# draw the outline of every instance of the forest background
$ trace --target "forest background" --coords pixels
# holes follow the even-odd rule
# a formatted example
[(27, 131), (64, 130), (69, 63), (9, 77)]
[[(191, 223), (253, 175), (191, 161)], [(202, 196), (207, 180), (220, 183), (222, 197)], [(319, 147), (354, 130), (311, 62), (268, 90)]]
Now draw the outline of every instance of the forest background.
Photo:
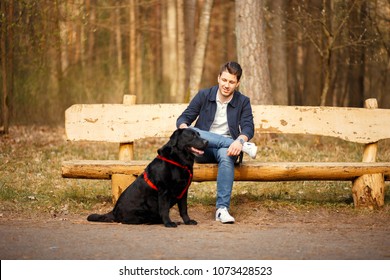
[(377, 98), (381, 108), (390, 108), (390, 1), (385, 0), (138, 0), (2, 0), (0, 4), (1, 44), (1, 107), (0, 131), (6, 134), (11, 124), (35, 124), (54, 125), (63, 123), (65, 109), (75, 103), (121, 103), (124, 94), (137, 94), (137, 103), (187, 103), (198, 89), (215, 85), (220, 65), (229, 60), (236, 60), (242, 65), (244, 72), (240, 90), (251, 98), (253, 104), (276, 104), (362, 107), (366, 98)]

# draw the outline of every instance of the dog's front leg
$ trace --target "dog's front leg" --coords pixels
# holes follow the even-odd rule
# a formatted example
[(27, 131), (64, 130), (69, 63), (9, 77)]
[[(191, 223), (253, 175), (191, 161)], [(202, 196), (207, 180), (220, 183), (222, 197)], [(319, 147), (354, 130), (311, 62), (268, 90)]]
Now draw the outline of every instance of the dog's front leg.
[(186, 225), (197, 225), (197, 222), (194, 220), (190, 219), (189, 214), (188, 216), (187, 201), (187, 192), (178, 202), (179, 213), (183, 220)]
[(159, 203), (159, 213), (166, 228), (167, 227), (177, 227), (177, 224), (171, 220), (169, 215), (170, 205), (170, 201), (169, 196), (165, 193), (167, 192), (163, 192), (159, 193), (158, 201)]

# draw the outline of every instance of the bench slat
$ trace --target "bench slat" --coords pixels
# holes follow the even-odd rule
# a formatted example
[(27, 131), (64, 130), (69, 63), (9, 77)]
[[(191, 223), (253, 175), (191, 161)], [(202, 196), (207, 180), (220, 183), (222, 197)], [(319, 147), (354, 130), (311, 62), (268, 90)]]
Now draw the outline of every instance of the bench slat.
[[(284, 181), (307, 180), (332, 180), (349, 181), (365, 174), (383, 173), (386, 180), (390, 180), (390, 162), (377, 162), (373, 163), (353, 162), (354, 163), (346, 162), (247, 162), (235, 168), (235, 181)], [(75, 160), (63, 162), (62, 169), (62, 177), (67, 178), (104, 179), (111, 179), (111, 174), (120, 174), (133, 175), (137, 176), (142, 173), (145, 167), (151, 161), (133, 161), (127, 162), (115, 160)], [(215, 181), (218, 169), (216, 164), (195, 164), (193, 180), (198, 182), (207, 181)]]
[[(390, 122), (390, 109), (373, 109), (338, 107), (290, 106), (262, 105), (252, 105), (256, 131), (262, 133), (279, 133), (306, 134), (328, 136), (359, 143), (370, 143), (385, 139), (390, 138), (390, 130), (387, 126)], [(176, 120), (188, 104), (144, 104), (134, 105), (112, 104), (76, 104), (67, 109), (65, 113), (65, 123), (66, 133), (69, 140), (80, 140), (114, 142), (124, 143), (147, 137), (165, 137), (170, 135), (175, 129)]]

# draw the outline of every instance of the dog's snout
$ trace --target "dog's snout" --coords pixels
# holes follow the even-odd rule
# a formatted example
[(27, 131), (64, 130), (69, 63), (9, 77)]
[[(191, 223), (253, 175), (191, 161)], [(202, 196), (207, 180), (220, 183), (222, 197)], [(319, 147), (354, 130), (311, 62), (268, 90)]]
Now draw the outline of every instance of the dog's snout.
[(208, 144), (208, 141), (203, 139), (203, 143), (207, 148)]

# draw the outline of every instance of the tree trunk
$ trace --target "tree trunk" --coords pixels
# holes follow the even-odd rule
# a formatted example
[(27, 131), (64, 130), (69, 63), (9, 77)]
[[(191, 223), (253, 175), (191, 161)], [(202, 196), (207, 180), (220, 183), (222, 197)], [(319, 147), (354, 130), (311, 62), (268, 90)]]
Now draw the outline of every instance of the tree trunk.
[(195, 50), (191, 65), (192, 69), (190, 77), (189, 87), (189, 91), (190, 99), (192, 99), (195, 95), (199, 89), (201, 81), (204, 64), (204, 61), (207, 43), (209, 28), (211, 12), (214, 0), (206, 0), (203, 4), (202, 12), (201, 14)]
[(2, 83), (3, 94), (2, 99), (2, 125), (0, 128), (0, 133), (9, 134), (9, 125), (10, 119), (9, 106), (10, 96), (12, 96), (13, 90), (13, 32), (12, 34), (13, 26), (13, 21), (14, 5), (13, 0), (5, 1), (0, 3), (1, 8), (1, 12), (5, 19), (1, 25), (1, 61)]
[(184, 4), (183, 0), (177, 0), (177, 71), (177, 80), (176, 99), (172, 101), (183, 103), (185, 98), (185, 82), (186, 78), (185, 55), (185, 39), (184, 16)]
[(129, 35), (130, 39), (129, 44), (129, 94), (132, 95), (136, 95), (137, 91), (136, 90), (136, 76), (137, 72), (136, 70), (137, 65), (136, 61), (137, 51), (136, 23), (137, 25), (136, 16), (136, 0), (129, 0)]
[(176, 0), (167, 0), (165, 4), (164, 23), (163, 28), (165, 29), (165, 33), (163, 37), (163, 48), (164, 52), (163, 63), (163, 76), (166, 82), (169, 102), (176, 99), (177, 89), (177, 76), (178, 72), (177, 63), (178, 58), (177, 55), (177, 21)]
[(122, 42), (121, 25), (121, 21), (120, 2), (118, 1), (117, 0), (116, 4), (114, 16), (115, 18), (115, 35), (117, 62), (118, 72), (121, 73), (122, 69), (122, 64), (123, 66), (122, 59)]
[[(355, 46), (350, 48), (350, 62), (348, 66), (348, 92), (349, 106), (356, 107), (362, 107), (364, 98), (364, 78), (365, 48), (361, 46)], [(366, 6), (364, 2), (362, 2), (361, 5), (358, 5), (353, 9), (349, 18), (349, 34), (353, 41), (357, 41), (359, 40), (358, 36), (365, 33), (364, 29), (366, 29), (367, 15), (365, 10)]]
[(275, 0), (270, 2), (273, 13), (272, 28), (272, 35), (270, 53), (271, 61), (270, 68), (272, 84), (272, 88), (273, 96), (275, 104), (280, 105), (288, 105), (288, 98), (287, 75), (287, 64), (286, 45), (285, 28), (284, 24), (285, 20), (284, 17), (284, 13), (286, 6), (286, 0)]
[[(192, 58), (194, 54), (195, 36), (195, 24), (196, 4), (196, 0), (186, 0), (184, 2), (185, 18), (184, 16), (185, 34), (185, 58), (186, 64), (185, 62), (186, 70), (185, 91), (188, 89), (191, 69)], [(184, 91), (185, 96), (183, 102), (185, 102), (188, 97)]]
[[(303, 88), (302, 93), (303, 95), (301, 99), (302, 101), (302, 105), (308, 105), (312, 106), (320, 104), (320, 99), (322, 87), (322, 70), (320, 66), (319, 68), (320, 63), (312, 63), (315, 62), (320, 62), (322, 58), (315, 45), (309, 40), (307, 41), (305, 40), (301, 43), (303, 44), (304, 56), (302, 63), (304, 75), (302, 75)], [(312, 9), (312, 17), (320, 19), (321, 15), (322, 5), (322, 0), (310, 0), (304, 4), (306, 9)], [(299, 23), (303, 26), (305, 26), (304, 22)]]
[(236, 29), (237, 49), (238, 61), (241, 65), (243, 69), (243, 79), (240, 85), (240, 90), (245, 94), (251, 98), (252, 104), (272, 104), (272, 93), (269, 69), (268, 56), (266, 40), (264, 29), (263, 6), (263, 1), (257, 0), (241, 0), (236, 2)]

